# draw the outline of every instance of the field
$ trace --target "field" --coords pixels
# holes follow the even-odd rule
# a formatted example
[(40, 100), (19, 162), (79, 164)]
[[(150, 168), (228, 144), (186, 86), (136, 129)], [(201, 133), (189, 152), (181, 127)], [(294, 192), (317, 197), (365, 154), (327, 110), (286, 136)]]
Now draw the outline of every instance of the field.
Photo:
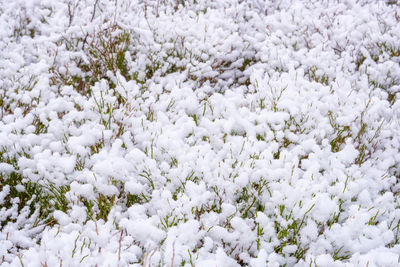
[(400, 4), (395, 1), (370, 1), (152, 0), (14, 0), (0, 3), (0, 266), (192, 266), (201, 267), (256, 266), (400, 266)]

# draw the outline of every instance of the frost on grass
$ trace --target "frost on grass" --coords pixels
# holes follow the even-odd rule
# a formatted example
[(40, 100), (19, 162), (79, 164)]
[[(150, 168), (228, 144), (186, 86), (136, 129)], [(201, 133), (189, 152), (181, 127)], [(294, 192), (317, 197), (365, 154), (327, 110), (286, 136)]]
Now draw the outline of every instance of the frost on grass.
[(0, 5), (0, 181), (0, 263), (5, 266), (350, 266), (399, 266), (400, 210), (399, 206), (400, 168), (400, 7), (393, 1), (349, 1), (323, 4), (318, 1), (282, 1), (275, 3), (260, 1), (70, 1), (3, 1)]

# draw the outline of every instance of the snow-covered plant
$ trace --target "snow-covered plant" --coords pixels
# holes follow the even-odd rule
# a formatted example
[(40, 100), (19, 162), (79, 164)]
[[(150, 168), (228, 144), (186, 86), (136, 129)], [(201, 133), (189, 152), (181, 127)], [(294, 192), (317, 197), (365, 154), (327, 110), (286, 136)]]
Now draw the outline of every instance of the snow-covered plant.
[(0, 265), (5, 266), (398, 266), (400, 259), (400, 122), (400, 7), (393, 1), (263, 1), (199, 0), (181, 1), (17, 0), (0, 2)]

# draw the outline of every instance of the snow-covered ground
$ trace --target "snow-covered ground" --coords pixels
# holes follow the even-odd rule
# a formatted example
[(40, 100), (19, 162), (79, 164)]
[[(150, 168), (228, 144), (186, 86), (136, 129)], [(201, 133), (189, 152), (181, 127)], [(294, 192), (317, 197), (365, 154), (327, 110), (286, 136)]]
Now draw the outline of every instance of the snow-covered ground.
[(0, 2), (0, 264), (4, 266), (281, 266), (400, 266), (400, 5), (393, 1), (361, 1), (163, 0), (15, 0)]

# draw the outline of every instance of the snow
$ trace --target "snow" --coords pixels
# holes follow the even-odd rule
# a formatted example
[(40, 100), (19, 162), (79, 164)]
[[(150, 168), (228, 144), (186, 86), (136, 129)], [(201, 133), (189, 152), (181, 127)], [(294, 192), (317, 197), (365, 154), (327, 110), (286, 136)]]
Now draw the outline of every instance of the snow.
[(390, 1), (270, 1), (250, 0), (188, 1), (95, 0), (19, 1), (0, 2), (0, 221), (0, 265), (5, 266), (261, 266), (394, 266), (399, 265), (400, 115), (400, 46), (399, 5)]

